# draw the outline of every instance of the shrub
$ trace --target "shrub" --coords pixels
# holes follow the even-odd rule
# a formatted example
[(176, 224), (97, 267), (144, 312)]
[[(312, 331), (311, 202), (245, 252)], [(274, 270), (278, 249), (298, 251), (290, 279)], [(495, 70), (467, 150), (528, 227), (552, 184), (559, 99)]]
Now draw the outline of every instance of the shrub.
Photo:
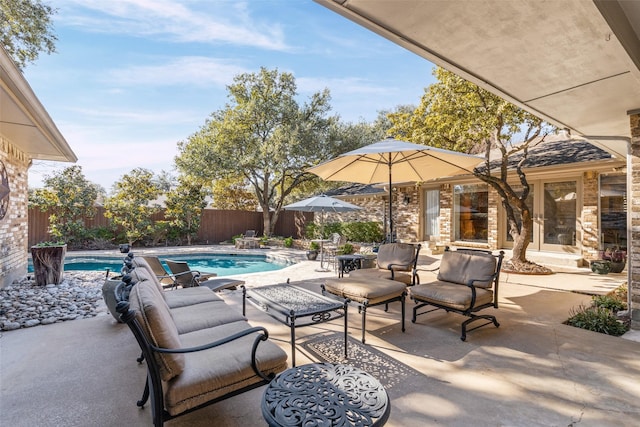
[(597, 306), (586, 307), (581, 305), (576, 308), (571, 310), (570, 314), (571, 316), (566, 322), (568, 325), (592, 331), (606, 334), (614, 336), (620, 336), (627, 332), (627, 326), (621, 322), (618, 321), (614, 313), (610, 310), (606, 308)]
[(320, 249), (320, 245), (317, 243), (318, 242), (312, 241), (309, 246), (309, 250), (314, 251), (316, 251)]
[(284, 247), (289, 248), (291, 248), (293, 245), (293, 238), (291, 237), (287, 237), (283, 239), (283, 241)]
[(593, 296), (593, 306), (599, 307), (607, 309), (615, 313), (615, 312), (626, 309), (626, 303), (613, 296), (605, 295), (601, 296)]
[(337, 252), (338, 252), (339, 255), (348, 255), (353, 253), (354, 251), (354, 246), (349, 243), (345, 243), (345, 244), (339, 247)]

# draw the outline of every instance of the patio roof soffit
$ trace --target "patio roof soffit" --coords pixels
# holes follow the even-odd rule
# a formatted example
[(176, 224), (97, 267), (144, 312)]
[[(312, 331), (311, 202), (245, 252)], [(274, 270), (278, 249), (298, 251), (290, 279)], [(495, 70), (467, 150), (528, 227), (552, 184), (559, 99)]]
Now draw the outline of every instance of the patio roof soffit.
[(566, 128), (615, 154), (625, 156), (630, 131), (628, 113), (640, 109), (640, 2), (619, 0), (601, 1), (567, 0), (556, 2), (487, 0), (482, 2), (455, 1), (379, 0), (314, 0), (320, 4), (430, 61), (467, 79), (561, 128)]
[(45, 109), (36, 96), (21, 72), (4, 49), (0, 46), (0, 134), (19, 149), (28, 155), (31, 159), (50, 160), (68, 162), (77, 162), (77, 157)]

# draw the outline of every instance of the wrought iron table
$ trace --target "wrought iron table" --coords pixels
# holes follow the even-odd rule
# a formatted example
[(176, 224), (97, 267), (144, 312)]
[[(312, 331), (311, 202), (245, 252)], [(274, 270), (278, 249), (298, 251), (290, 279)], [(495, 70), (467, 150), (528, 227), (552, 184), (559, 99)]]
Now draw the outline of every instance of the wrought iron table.
[(275, 427), (288, 426), (382, 426), (387, 422), (390, 412), (390, 404), (388, 395), (382, 384), (375, 378), (364, 371), (349, 365), (323, 363), (321, 364), (308, 364), (292, 368), (278, 374), (265, 389), (262, 402), (262, 413), (269, 426)]
[(348, 300), (340, 301), (287, 283), (257, 287), (246, 290), (249, 302), (289, 327), (291, 332), (292, 363), (295, 367), (295, 328), (298, 327), (327, 322), (344, 316), (344, 350), (345, 360), (347, 356), (347, 310)]

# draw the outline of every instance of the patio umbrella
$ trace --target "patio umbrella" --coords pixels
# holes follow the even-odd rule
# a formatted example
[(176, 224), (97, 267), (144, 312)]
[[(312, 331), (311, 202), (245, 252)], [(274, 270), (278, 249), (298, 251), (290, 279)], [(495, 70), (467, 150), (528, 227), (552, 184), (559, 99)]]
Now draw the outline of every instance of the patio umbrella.
[(307, 212), (319, 212), (321, 215), (321, 270), (322, 268), (324, 254), (323, 245), (324, 241), (324, 212), (344, 212), (353, 211), (361, 209), (359, 206), (337, 199), (324, 195), (318, 195), (284, 206), (283, 209), (288, 210)]
[(368, 184), (389, 182), (389, 241), (393, 241), (392, 198), (392, 182), (417, 182), (466, 173), (471, 173), (471, 169), (483, 161), (483, 157), (476, 156), (402, 141), (391, 138), (383, 140), (343, 154), (334, 159), (328, 161), (307, 170), (326, 180), (353, 182)]

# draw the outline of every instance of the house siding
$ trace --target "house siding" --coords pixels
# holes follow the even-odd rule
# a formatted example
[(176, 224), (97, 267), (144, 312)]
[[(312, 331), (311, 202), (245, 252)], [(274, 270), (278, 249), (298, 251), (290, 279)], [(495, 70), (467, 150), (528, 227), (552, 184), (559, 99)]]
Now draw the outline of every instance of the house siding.
[(8, 173), (10, 192), (10, 199), (8, 211), (4, 218), (0, 220), (0, 288), (5, 287), (26, 274), (28, 259), (27, 245), (28, 237), (28, 169), (30, 161), (27, 155), (12, 144), (6, 139), (0, 136), (0, 159), (3, 163)]

